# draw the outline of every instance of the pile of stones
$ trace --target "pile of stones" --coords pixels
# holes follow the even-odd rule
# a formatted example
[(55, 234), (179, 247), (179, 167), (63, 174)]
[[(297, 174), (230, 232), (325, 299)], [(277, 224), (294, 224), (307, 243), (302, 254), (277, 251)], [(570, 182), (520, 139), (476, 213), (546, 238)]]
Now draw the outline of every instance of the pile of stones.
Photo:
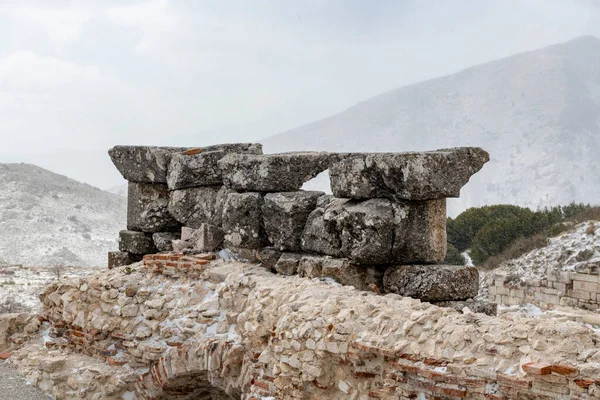
[[(108, 151), (114, 164), (129, 183), (127, 230), (120, 233), (120, 251), (109, 253), (109, 268), (140, 261), (143, 255), (161, 252), (207, 252), (226, 248), (252, 261), (259, 261), (272, 271), (287, 275), (297, 274), (310, 278), (332, 278), (340, 283), (380, 293), (394, 293), (461, 309), (464, 301), (477, 295), (479, 283), (478, 272), (474, 267), (441, 265), (446, 255), (446, 198), (459, 196), (461, 187), (490, 159), (488, 153), (479, 148), (457, 148), (423, 152), (391, 153), (345, 153), (307, 152), (272, 154), (262, 154), (261, 144), (240, 143), (191, 148), (117, 146)], [(329, 171), (332, 195), (321, 192), (301, 190), (302, 185), (325, 170)]]

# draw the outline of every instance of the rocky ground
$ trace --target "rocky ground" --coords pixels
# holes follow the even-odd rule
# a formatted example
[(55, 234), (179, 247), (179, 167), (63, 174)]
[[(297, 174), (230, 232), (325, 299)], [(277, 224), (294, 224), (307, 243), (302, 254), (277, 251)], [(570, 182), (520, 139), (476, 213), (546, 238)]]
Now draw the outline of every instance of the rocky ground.
[(0, 361), (0, 400), (46, 400), (50, 398), (39, 389), (34, 387), (27, 383), (23, 377), (10, 365), (3, 361)]
[(0, 314), (14, 312), (38, 312), (40, 305), (39, 296), (47, 285), (60, 280), (89, 275), (99, 271), (99, 267), (44, 267), (0, 264)]

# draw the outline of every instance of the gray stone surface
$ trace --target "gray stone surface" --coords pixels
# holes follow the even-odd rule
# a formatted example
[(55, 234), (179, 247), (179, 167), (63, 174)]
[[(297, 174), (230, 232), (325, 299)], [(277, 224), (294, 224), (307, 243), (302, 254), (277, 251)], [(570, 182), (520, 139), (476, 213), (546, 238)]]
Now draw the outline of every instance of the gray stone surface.
[(460, 190), (474, 173), (478, 172), (489, 159), (489, 154), (482, 149), (473, 147), (465, 147), (423, 152), (391, 153), (374, 153), (356, 154), (344, 157), (339, 161), (332, 164), (329, 170), (332, 192), (336, 197), (357, 199), (380, 198), (389, 198), (399, 200), (428, 200), (459, 196)]
[(361, 264), (372, 265), (396, 263), (433, 263), (442, 261), (446, 255), (445, 199), (422, 202), (398, 202), (387, 199), (373, 199), (361, 201), (334, 198), (330, 196), (324, 196), (319, 199), (316, 209), (309, 215), (302, 237), (302, 250), (337, 257), (344, 257)]
[(464, 300), (475, 297), (478, 293), (479, 285), (479, 275), (476, 267), (443, 265), (403, 265), (387, 268), (383, 280), (384, 289), (388, 293), (395, 293), (400, 295), (419, 299), (429, 302)]
[(192, 243), (188, 241), (177, 239), (172, 241), (172, 247), (174, 252), (183, 252), (184, 250), (191, 249), (192, 247)]
[(160, 232), (152, 234), (152, 237), (155, 245), (160, 252), (168, 252), (173, 251), (172, 241), (180, 239), (180, 234), (175, 232)]
[(231, 247), (251, 249), (258, 249), (268, 245), (268, 240), (264, 228), (261, 209), (264, 201), (262, 196), (258, 193), (230, 193), (227, 197), (223, 210), (223, 229), (225, 233), (225, 242), (226, 246)]
[(297, 273), (301, 276), (309, 278), (331, 278), (341, 284), (352, 286), (360, 290), (382, 292), (383, 283), (384, 267), (369, 267), (356, 264), (347, 259), (343, 259), (320, 256), (303, 255), (298, 263), (297, 269)]
[(156, 184), (138, 183), (130, 182), (128, 186), (127, 230), (147, 232), (159, 232), (178, 231), (180, 225), (168, 211), (169, 195), (166, 184)]
[(477, 313), (481, 313), (492, 316), (497, 316), (497, 303), (488, 302), (469, 299), (465, 301), (449, 301), (432, 303), (440, 307), (447, 307), (452, 308), (462, 313), (464, 308), (469, 308), (472, 312)]
[(290, 253), (282, 253), (280, 257), (276, 263), (274, 267), (275, 271), (283, 275), (296, 275), (300, 261), (303, 256), (302, 254)]
[(335, 156), (328, 153), (318, 152), (297, 153), (287, 153), (263, 155), (255, 155), (230, 153), (219, 161), (219, 166), (223, 172), (223, 181), (226, 186), (241, 191), (276, 192), (298, 191), (305, 182), (315, 177), (321, 172), (328, 168)]
[(150, 183), (167, 183), (167, 170), (172, 154), (184, 151), (188, 148), (176, 147), (134, 146), (115, 146), (108, 152), (113, 163), (125, 179), (131, 182)]
[(110, 269), (122, 266), (129, 265), (141, 261), (143, 255), (138, 255), (120, 251), (112, 251), (108, 253), (108, 268)]
[(210, 187), (200, 187), (171, 191), (168, 208), (171, 214), (180, 222), (184, 225), (196, 229), (200, 227), (202, 223), (209, 223), (220, 227), (222, 223), (222, 211), (227, 195), (233, 191), (224, 187), (212, 186)]
[(280, 250), (297, 251), (301, 251), (301, 237), (309, 215), (316, 207), (318, 198), (324, 195), (324, 192), (306, 191), (299, 191), (295, 192), (271, 193), (265, 195), (262, 210), (265, 229), (270, 242)]
[(151, 233), (138, 232), (138, 231), (123, 230), (119, 232), (119, 250), (123, 252), (127, 252), (140, 255), (157, 253), (157, 249), (154, 243)]
[(188, 240), (192, 243), (192, 248), (195, 250), (211, 252), (219, 248), (224, 239), (224, 232), (220, 227), (206, 223), (202, 223), (198, 229), (194, 230), (192, 234)]
[(193, 187), (222, 185), (223, 178), (221, 169), (218, 166), (218, 161), (229, 153), (262, 154), (262, 145), (254, 143), (239, 143), (235, 144), (226, 144), (207, 147), (199, 149), (193, 154), (187, 154), (191, 152), (176, 153), (172, 155), (168, 169), (167, 179), (167, 183), (170, 190), (182, 189)]
[(266, 247), (261, 250), (259, 254), (258, 259), (262, 264), (262, 265), (269, 270), (274, 270), (275, 266), (277, 262), (281, 256), (282, 252), (272, 247)]

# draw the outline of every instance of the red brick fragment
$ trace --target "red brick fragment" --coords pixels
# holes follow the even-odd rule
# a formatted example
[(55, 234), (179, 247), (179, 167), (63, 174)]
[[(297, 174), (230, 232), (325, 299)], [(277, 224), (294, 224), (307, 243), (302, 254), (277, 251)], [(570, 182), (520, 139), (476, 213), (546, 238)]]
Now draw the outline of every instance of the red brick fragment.
[(560, 364), (553, 364), (551, 368), (552, 372), (563, 375), (571, 376), (578, 375), (579, 372), (577, 368), (568, 365)]
[(497, 372), (497, 379), (498, 383), (511, 387), (522, 388), (530, 388), (532, 384), (532, 380), (529, 378), (523, 378), (506, 375)]
[(0, 353), (0, 360), (4, 360), (8, 359), (13, 355), (9, 352), (2, 352), (4, 353)]
[(533, 362), (529, 362), (522, 365), (522, 369), (528, 374), (535, 375), (549, 375), (552, 371), (552, 366), (547, 364), (542, 364)]
[(585, 388), (587, 388), (596, 382), (594, 380), (582, 379), (578, 379), (573, 382), (580, 387)]
[(189, 149), (181, 153), (183, 155), (187, 155), (189, 156), (199, 154), (203, 152), (204, 150), (201, 148), (191, 148), (193, 149)]

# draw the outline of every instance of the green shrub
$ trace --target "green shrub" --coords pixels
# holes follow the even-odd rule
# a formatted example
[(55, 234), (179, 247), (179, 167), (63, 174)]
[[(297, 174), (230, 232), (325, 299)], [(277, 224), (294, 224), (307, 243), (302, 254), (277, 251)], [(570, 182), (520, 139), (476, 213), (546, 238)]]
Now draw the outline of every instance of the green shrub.
[(447, 254), (444, 263), (454, 265), (465, 265), (466, 263), (465, 257), (451, 244), (448, 244)]

